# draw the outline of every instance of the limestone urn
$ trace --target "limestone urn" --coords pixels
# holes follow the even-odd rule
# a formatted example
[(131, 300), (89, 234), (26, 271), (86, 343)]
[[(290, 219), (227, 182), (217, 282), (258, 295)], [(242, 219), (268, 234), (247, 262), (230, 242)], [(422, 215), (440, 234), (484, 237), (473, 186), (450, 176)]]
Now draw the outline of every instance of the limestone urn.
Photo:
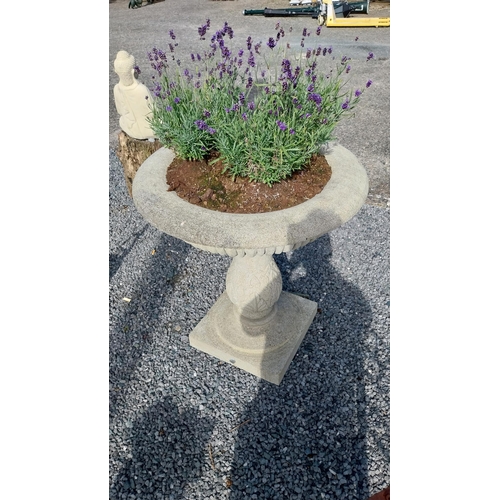
[(189, 336), (191, 346), (270, 382), (279, 385), (317, 312), (317, 303), (282, 290), (281, 274), (272, 255), (294, 250), (337, 228), (354, 216), (365, 202), (368, 192), (368, 178), (365, 170), (354, 155), (342, 146), (329, 143), (322, 151), (332, 170), (331, 179), (320, 193), (302, 204), (283, 210), (257, 214), (240, 214), (219, 212), (193, 205), (177, 196), (174, 191), (169, 191), (166, 179), (167, 169), (175, 156), (173, 151), (164, 147), (155, 152), (139, 167), (132, 186), (133, 200), (138, 210), (145, 219), (159, 230), (202, 250), (232, 257), (226, 278), (226, 289)]

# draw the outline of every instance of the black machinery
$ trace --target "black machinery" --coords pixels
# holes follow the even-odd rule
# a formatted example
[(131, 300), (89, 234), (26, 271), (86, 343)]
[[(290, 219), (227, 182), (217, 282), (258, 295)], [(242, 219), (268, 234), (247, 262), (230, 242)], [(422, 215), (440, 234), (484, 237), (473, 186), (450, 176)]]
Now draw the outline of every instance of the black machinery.
[[(243, 15), (262, 15), (266, 17), (308, 16), (317, 19), (321, 11), (321, 6), (319, 2), (318, 3), (300, 7), (290, 7), (282, 9), (273, 9), (269, 8), (259, 9), (251, 9), (243, 10)], [(348, 2), (344, 0), (333, 1), (335, 16), (339, 18), (347, 18), (352, 12), (364, 13), (368, 14), (369, 10), (369, 0), (366, 0), (358, 2)]]

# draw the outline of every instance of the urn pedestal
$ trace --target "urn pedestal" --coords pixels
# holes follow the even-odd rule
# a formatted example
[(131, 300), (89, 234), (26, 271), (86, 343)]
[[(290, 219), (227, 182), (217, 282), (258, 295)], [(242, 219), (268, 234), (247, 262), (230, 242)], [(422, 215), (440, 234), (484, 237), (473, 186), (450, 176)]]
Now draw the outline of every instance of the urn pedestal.
[(138, 170), (133, 183), (132, 192), (135, 205), (146, 220), (161, 231), (181, 239), (199, 249), (233, 257), (226, 278), (226, 289), (189, 336), (191, 346), (275, 384), (280, 383), (313, 320), (317, 310), (317, 303), (282, 290), (281, 275), (272, 255), (294, 250), (337, 228), (355, 215), (363, 204), (368, 193), (368, 179), (365, 171), (353, 154), (341, 146), (329, 144), (323, 152), (332, 170), (332, 176), (322, 192), (302, 204), (283, 210), (259, 214), (235, 214), (212, 211), (189, 203), (168, 190), (166, 175), (168, 167), (174, 158), (173, 150), (162, 148), (149, 157)]

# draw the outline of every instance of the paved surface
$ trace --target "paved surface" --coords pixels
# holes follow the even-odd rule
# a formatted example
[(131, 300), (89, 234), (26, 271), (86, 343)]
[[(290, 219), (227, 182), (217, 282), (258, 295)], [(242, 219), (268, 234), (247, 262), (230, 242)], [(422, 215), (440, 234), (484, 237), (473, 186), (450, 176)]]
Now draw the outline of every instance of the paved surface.
[[(352, 56), (352, 67), (362, 67), (359, 82), (375, 81), (354, 119), (343, 124), (338, 131), (339, 141), (358, 156), (369, 173), (372, 187), (369, 201), (351, 221), (303, 248), (274, 257), (283, 277), (283, 289), (319, 302), (319, 311), (280, 386), (272, 385), (189, 347), (188, 335), (223, 291), (230, 258), (203, 252), (154, 229), (138, 214), (127, 192), (121, 166), (115, 154), (118, 118), (112, 100), (112, 89), (117, 79), (111, 67), (117, 51), (124, 49), (132, 53), (146, 76), (148, 65), (146, 54), (154, 45), (161, 47), (168, 44), (168, 30), (173, 28), (180, 38), (191, 36), (192, 30), (210, 18), (214, 27), (228, 20), (239, 38), (272, 35), (276, 19), (242, 16), (242, 9), (287, 5), (286, 1), (253, 1), (167, 0), (135, 10), (128, 9), (128, 0), (110, 2), (110, 121), (109, 190), (110, 238), (110, 499), (144, 500), (155, 499), (215, 500), (224, 499), (327, 499), (366, 500), (389, 484), (389, 218), (389, 28), (325, 29), (323, 34), (341, 55)], [(309, 18), (287, 18), (281, 21), (298, 32), (305, 26), (315, 29), (315, 21)], [(376, 57), (366, 64), (366, 54), (371, 51)]]

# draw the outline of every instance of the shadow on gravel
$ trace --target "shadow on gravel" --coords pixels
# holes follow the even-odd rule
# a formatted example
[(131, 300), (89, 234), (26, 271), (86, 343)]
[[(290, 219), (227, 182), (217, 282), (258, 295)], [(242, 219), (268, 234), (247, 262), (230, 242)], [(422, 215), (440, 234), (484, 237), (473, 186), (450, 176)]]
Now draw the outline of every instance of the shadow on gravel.
[(111, 280), (122, 264), (123, 260), (125, 259), (132, 249), (137, 241), (143, 236), (148, 226), (145, 226), (142, 230), (137, 233), (132, 237), (129, 238), (122, 246), (120, 252), (115, 254), (110, 252), (109, 257), (109, 280)]
[(146, 496), (150, 498), (170, 498), (170, 493), (175, 493), (175, 498), (187, 483), (201, 476), (205, 459), (205, 452), (214, 424), (210, 419), (198, 417), (195, 409), (190, 409), (181, 414), (171, 399), (167, 397), (148, 408), (139, 419), (133, 423), (131, 431), (132, 450), (130, 450), (131, 456), (119, 473), (110, 490), (110, 500), (129, 498), (141, 499)]
[[(166, 326), (161, 320), (165, 308), (170, 307), (165, 297), (174, 286), (189, 251), (188, 245), (167, 235), (162, 234), (155, 248), (155, 256), (148, 267), (133, 284), (132, 300), (128, 303), (116, 299), (110, 303), (109, 375), (110, 381), (109, 414), (111, 419), (115, 414), (117, 405), (125, 392), (131, 376), (145, 351), (149, 348), (152, 341), (152, 332), (165, 330)], [(121, 279), (118, 273), (121, 263), (129, 253), (134, 252), (134, 245), (143, 237), (144, 229), (128, 244), (121, 257), (114, 257), (115, 267), (112, 274), (112, 267), (110, 262), (110, 279)], [(128, 272), (134, 271), (128, 268)]]
[(372, 319), (371, 308), (359, 289), (341, 277), (329, 261), (332, 251), (328, 234), (293, 252), (290, 259), (285, 254), (275, 255), (275, 260), (282, 273), (283, 290), (301, 294), (314, 290), (307, 298), (318, 302), (318, 313), (279, 387), (262, 379), (258, 393), (241, 417), (242, 422), (250, 420), (239, 429), (231, 471), (231, 500), (264, 499), (338, 499), (366, 500), (369, 496), (366, 434), (367, 430), (365, 385), (363, 381), (365, 373), (365, 356), (363, 347)]

